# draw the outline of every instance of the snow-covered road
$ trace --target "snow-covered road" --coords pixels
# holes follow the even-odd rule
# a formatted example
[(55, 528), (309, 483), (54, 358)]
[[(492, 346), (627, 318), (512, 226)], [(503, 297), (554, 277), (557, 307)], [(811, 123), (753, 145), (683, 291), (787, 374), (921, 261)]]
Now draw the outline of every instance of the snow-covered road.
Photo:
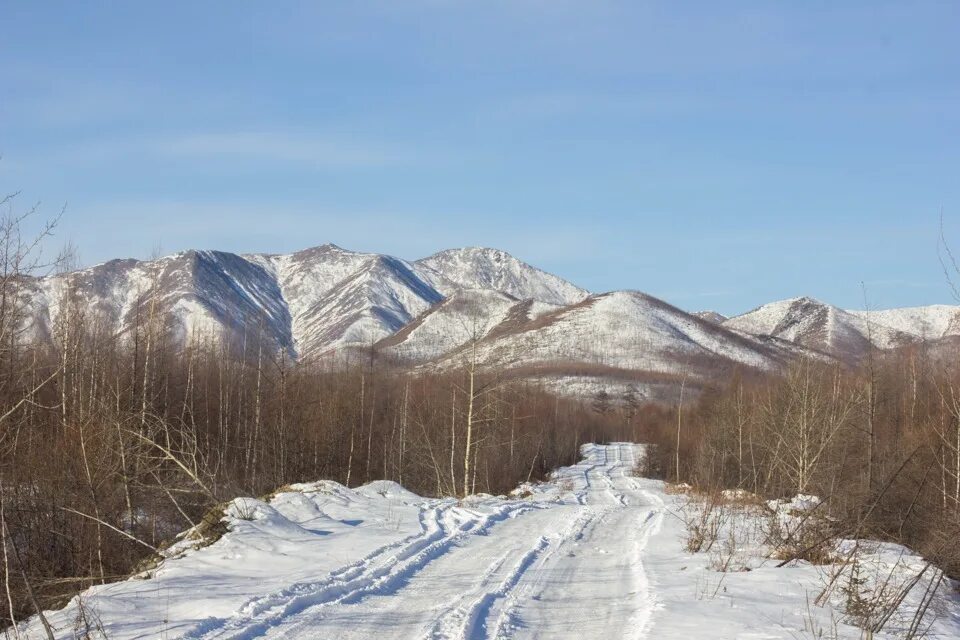
[(520, 638), (595, 637), (600, 630), (612, 637), (639, 637), (653, 608), (639, 555), (648, 536), (660, 523), (662, 500), (640, 488), (640, 481), (630, 477), (638, 452), (633, 444), (590, 447), (582, 463), (559, 471), (552, 483), (534, 488), (535, 493), (526, 500), (470, 499), (465, 506), (450, 500), (415, 500), (421, 532), (378, 548), (358, 560), (319, 579), (247, 603), (240, 615), (206, 621), (187, 635), (192, 638), (381, 638)]
[[(665, 493), (663, 482), (632, 476), (642, 445), (584, 445), (580, 463), (557, 471), (548, 482), (525, 486), (510, 498), (479, 495), (462, 500), (421, 498), (392, 482), (380, 481), (352, 489), (327, 481), (295, 485), (267, 501), (239, 498), (227, 509), (228, 532), (213, 544), (197, 549), (186, 539), (168, 551), (168, 558), (149, 576), (91, 588), (62, 611), (47, 613), (57, 638), (240, 640), (267, 638), (338, 640), (541, 638), (587, 640), (597, 639), (778, 638), (819, 637), (858, 638), (861, 630), (843, 623), (835, 608), (809, 606), (823, 587), (824, 569), (802, 563), (781, 569), (758, 549), (735, 548), (750, 570), (717, 571), (715, 554), (688, 554), (681, 514), (686, 497)], [(960, 599), (945, 588), (929, 638), (960, 638)], [(36, 618), (23, 630), (27, 639), (45, 637)], [(84, 637), (84, 625), (95, 631)]]
[(625, 444), (591, 448), (583, 462), (560, 472), (551, 487), (541, 488), (533, 501), (505, 502), (495, 509), (472, 512), (447, 501), (422, 503), (423, 534), (374, 552), (344, 571), (324, 579), (306, 593), (272, 599), (245, 614), (195, 636), (207, 639), (266, 637), (315, 639), (320, 638), (525, 638), (596, 637), (639, 638), (653, 609), (640, 556), (647, 539), (660, 523), (662, 502), (629, 475), (635, 463), (635, 446)]

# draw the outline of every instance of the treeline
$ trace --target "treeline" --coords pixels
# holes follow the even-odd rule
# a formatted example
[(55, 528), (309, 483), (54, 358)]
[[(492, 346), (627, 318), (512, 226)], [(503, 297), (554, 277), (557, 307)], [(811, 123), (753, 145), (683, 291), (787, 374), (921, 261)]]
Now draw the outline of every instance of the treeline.
[(919, 347), (871, 354), (855, 367), (817, 362), (798, 362), (785, 375), (747, 382), (735, 376), (726, 387), (704, 393), (696, 402), (662, 416), (645, 435), (657, 446), (648, 462), (649, 470), (673, 481), (687, 482), (706, 491), (740, 488), (766, 498), (787, 497), (800, 493), (815, 494), (825, 500), (822, 511), (837, 523), (837, 536), (883, 539), (909, 545), (955, 577), (960, 577), (960, 397), (960, 371), (954, 358), (942, 358)]
[(16, 220), (7, 219), (0, 231), (0, 445), (1, 624), (59, 605), (84, 587), (124, 577), (166, 539), (195, 524), (215, 505), (239, 495), (263, 495), (292, 482), (329, 478), (353, 487), (375, 479), (391, 479), (423, 495), (508, 492), (522, 481), (540, 479), (554, 467), (574, 462), (581, 442), (633, 437), (621, 414), (609, 407), (600, 412), (534, 388), (481, 373), (473, 363), (443, 374), (411, 375), (380, 364), (373, 353), (356, 352), (353, 364), (333, 368), (293, 361), (287, 352), (259, 339), (265, 333), (254, 325), (231, 332), (230, 337), (193, 335), (184, 341), (163, 311), (159, 288), (148, 282), (131, 311), (132, 329), (118, 336), (103, 313), (90, 310), (80, 291), (52, 291), (55, 320), (50, 328), (35, 326), (30, 294), (36, 283), (27, 276), (39, 266), (31, 257), (37, 244), (23, 242)]

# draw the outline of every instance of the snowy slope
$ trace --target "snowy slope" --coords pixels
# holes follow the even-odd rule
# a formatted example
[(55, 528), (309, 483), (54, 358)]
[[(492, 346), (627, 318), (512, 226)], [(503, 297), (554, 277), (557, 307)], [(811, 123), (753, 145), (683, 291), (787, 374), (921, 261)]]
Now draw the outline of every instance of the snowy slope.
[(235, 337), (261, 335), (271, 343), (303, 356), (332, 352), (347, 346), (368, 346), (398, 330), (443, 297), (420, 277), (412, 264), (388, 256), (350, 252), (329, 244), (289, 255), (241, 255), (211, 251), (189, 251), (151, 261), (116, 260), (83, 270), (39, 280), (36, 293), (37, 335), (50, 335), (56, 325), (65, 292), (71, 291), (90, 317), (97, 317), (116, 333), (123, 334), (144, 323), (151, 309), (168, 323), (178, 341), (185, 341), (197, 331), (219, 337), (224, 332)]
[[(804, 297), (770, 303), (745, 314), (730, 319), (722, 323), (724, 327), (755, 335), (771, 335), (801, 345), (850, 356), (858, 355), (868, 348), (870, 341), (861, 329), (863, 325), (858, 319), (840, 309), (811, 298)], [(895, 335), (887, 335), (883, 337), (887, 342), (895, 339)], [(878, 326), (877, 333), (881, 331)]]
[(373, 259), (374, 255), (348, 251), (331, 244), (327, 244), (286, 255), (272, 255), (256, 254), (244, 256), (247, 260), (261, 265), (271, 273), (279, 288), (281, 296), (288, 306), (290, 317), (290, 332), (294, 339), (297, 353), (304, 351), (311, 342), (309, 333), (304, 327), (313, 320), (310, 311), (335, 286)]
[(951, 305), (931, 305), (922, 307), (900, 308), (886, 310), (852, 311), (847, 312), (864, 321), (896, 330), (924, 340), (934, 340), (951, 336), (960, 336), (960, 307)]
[(247, 259), (263, 265), (271, 271), (290, 310), (292, 334), (298, 355), (307, 356), (328, 353), (350, 346), (368, 346), (380, 339), (393, 333), (427, 308), (443, 299), (438, 291), (428, 284), (411, 264), (396, 258), (379, 254), (354, 252), (329, 244), (286, 255), (250, 254)]
[(725, 321), (723, 327), (750, 334), (774, 336), (794, 343), (847, 357), (859, 357), (872, 345), (882, 349), (889, 349), (924, 340), (931, 340), (960, 334), (960, 307), (944, 305), (876, 311), (847, 311), (808, 297), (802, 297), (770, 303)]
[(484, 248), (465, 248), (443, 251), (418, 261), (417, 265), (425, 270), (437, 288), (447, 295), (453, 292), (450, 283), (456, 288), (477, 289), (489, 289), (501, 292), (520, 300), (530, 299), (559, 306), (573, 304), (585, 298), (588, 292), (558, 277), (531, 266), (500, 250)]
[[(474, 296), (469, 323), (486, 329), (503, 321), (501, 303), (525, 301), (527, 318), (555, 310), (555, 301), (579, 301), (587, 292), (497, 250), (454, 250), (414, 263), (381, 254), (354, 252), (329, 244), (285, 255), (251, 254), (241, 256), (224, 252), (190, 251), (150, 261), (116, 260), (84, 270), (38, 281), (33, 295), (35, 311), (33, 335), (53, 336), (65, 290), (73, 291), (88, 317), (97, 317), (117, 334), (128, 334), (153, 311), (168, 322), (175, 338), (183, 342), (200, 333), (216, 336), (227, 335), (248, 340), (257, 335), (301, 358), (338, 357), (356, 347), (367, 347), (392, 336), (452, 294), (453, 300), (417, 332), (406, 331), (415, 342), (393, 350), (401, 360), (430, 360), (462, 345), (466, 338), (460, 332), (443, 327), (443, 321), (453, 322), (451, 312), (464, 309), (464, 296)], [(479, 289), (457, 295), (474, 283)]]
[(397, 332), (417, 316), (443, 300), (442, 295), (417, 276), (409, 264), (395, 258), (376, 256), (323, 295), (304, 311), (302, 323), (298, 328), (300, 354), (305, 357), (322, 354), (352, 346), (371, 346), (378, 341)]
[(88, 319), (102, 322), (115, 332), (121, 334), (133, 331), (137, 325), (143, 326), (152, 312), (162, 318), (178, 340), (185, 340), (196, 331), (218, 334), (223, 330), (239, 334), (261, 335), (273, 344), (286, 349), (292, 345), (289, 312), (275, 280), (267, 270), (234, 254), (214, 251), (187, 251), (153, 261), (115, 260), (83, 270), (43, 279), (38, 285), (42, 293), (38, 304), (41, 314), (40, 323), (52, 328), (56, 326), (66, 296), (72, 296), (88, 313)]
[[(478, 350), (480, 361), (486, 366), (501, 369), (524, 369), (556, 372), (565, 368), (593, 370), (600, 376), (609, 370), (630, 370), (682, 376), (687, 375), (704, 378), (735, 365), (769, 370), (778, 368), (797, 351), (776, 341), (767, 341), (735, 333), (690, 315), (660, 300), (639, 292), (622, 291), (590, 296), (581, 302), (530, 320), (515, 317), (493, 329)], [(465, 355), (459, 352), (449, 356), (440, 366), (453, 366)]]
[[(781, 568), (753, 547), (736, 550), (750, 571), (717, 572), (715, 554), (685, 552), (682, 516), (687, 497), (667, 492), (663, 482), (631, 476), (643, 450), (640, 445), (583, 445), (581, 463), (557, 471), (548, 483), (522, 486), (522, 497), (471, 496), (464, 500), (420, 498), (392, 482), (379, 481), (352, 490), (330, 481), (295, 485), (266, 502), (244, 497), (231, 502), (224, 520), (230, 530), (210, 546), (195, 548), (188, 535), (164, 553), (167, 558), (155, 571), (123, 582), (93, 587), (61, 611), (47, 613), (57, 640), (75, 637), (79, 603), (111, 640), (150, 638), (207, 640), (260, 638), (363, 640), (511, 638), (589, 639), (789, 638), (820, 637), (810, 629), (830, 629), (838, 639), (859, 639), (861, 631), (845, 624), (836, 598), (821, 607), (808, 605), (823, 587), (824, 568), (801, 563)], [(944, 584), (933, 606), (937, 614), (926, 638), (944, 639), (960, 635), (960, 603)], [(894, 545), (872, 545), (884, 576), (894, 557), (896, 577), (907, 578), (923, 560)], [(36, 617), (20, 631), (35, 639), (44, 635)], [(904, 604), (913, 607), (926, 586), (922, 579)], [(894, 626), (876, 640), (891, 640), (904, 629)], [(759, 530), (760, 522), (747, 521), (747, 529)]]
[(399, 362), (419, 364), (439, 358), (473, 341), (482, 339), (491, 329), (507, 320), (514, 313), (523, 313), (526, 320), (532, 303), (519, 301), (505, 294), (496, 291), (477, 289), (459, 289), (442, 303), (432, 308), (402, 329), (377, 345), (378, 351)]

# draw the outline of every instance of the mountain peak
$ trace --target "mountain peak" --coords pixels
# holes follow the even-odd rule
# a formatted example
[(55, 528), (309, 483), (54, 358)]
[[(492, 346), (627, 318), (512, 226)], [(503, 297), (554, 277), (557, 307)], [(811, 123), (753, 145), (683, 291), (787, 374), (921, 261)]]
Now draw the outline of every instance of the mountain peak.
[(479, 246), (464, 247), (442, 250), (424, 259), (425, 260), (434, 259), (443, 256), (452, 256), (469, 257), (473, 259), (485, 259), (497, 261), (519, 260), (506, 251), (495, 248)]
[(713, 310), (704, 310), (702, 311), (693, 312), (692, 315), (708, 322), (719, 325), (726, 321), (728, 317), (720, 313)]
[(829, 307), (832, 306), (817, 299), (811, 296), (804, 295), (799, 297), (788, 299), (787, 301), (795, 304), (810, 305), (821, 306), (825, 306)]
[(574, 304), (587, 296), (588, 292), (557, 276), (550, 274), (528, 264), (501, 250), (482, 247), (468, 247), (442, 251), (414, 263), (429, 276), (433, 275), (433, 284), (447, 296), (457, 289), (493, 289), (521, 300), (530, 299), (549, 304), (562, 305)]

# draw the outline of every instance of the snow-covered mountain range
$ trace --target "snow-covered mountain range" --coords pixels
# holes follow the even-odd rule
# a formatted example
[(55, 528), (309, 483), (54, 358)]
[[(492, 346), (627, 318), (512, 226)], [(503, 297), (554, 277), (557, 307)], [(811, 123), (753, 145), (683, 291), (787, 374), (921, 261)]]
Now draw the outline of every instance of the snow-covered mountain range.
[(471, 359), (509, 375), (538, 379), (565, 392), (592, 393), (601, 388), (639, 389), (642, 395), (661, 396), (687, 378), (694, 384), (717, 377), (737, 367), (775, 371), (797, 356), (857, 359), (872, 345), (884, 349), (960, 335), (960, 307), (946, 305), (878, 311), (846, 311), (807, 297), (771, 303), (730, 319), (711, 311), (688, 313), (636, 290), (594, 294), (493, 248), (451, 249), (413, 262), (381, 254), (353, 252), (328, 244), (285, 255), (258, 254), (240, 255), (216, 251), (188, 251), (151, 261), (115, 260), (79, 271), (39, 279), (32, 283), (33, 328), (38, 336), (54, 336), (61, 311), (69, 299), (115, 334), (129, 335), (150, 318), (162, 317), (175, 341), (183, 344), (204, 334), (265, 341), (301, 360), (339, 362), (360, 350), (374, 348), (383, 359), (408, 367), (449, 369)]

